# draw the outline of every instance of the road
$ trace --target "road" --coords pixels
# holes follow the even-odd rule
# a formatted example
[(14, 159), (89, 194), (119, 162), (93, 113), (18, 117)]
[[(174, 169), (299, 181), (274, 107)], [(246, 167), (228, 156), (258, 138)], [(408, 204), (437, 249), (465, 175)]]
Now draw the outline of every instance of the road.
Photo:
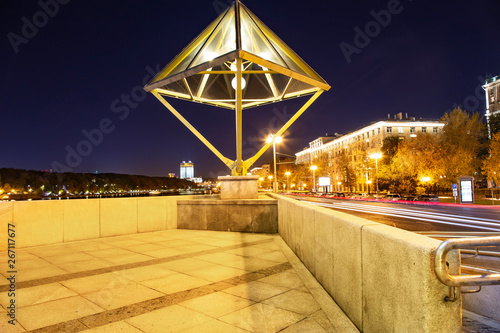
[(349, 213), (353, 215), (406, 230), (422, 233), (429, 233), (436, 232), (436, 234), (452, 232), (485, 233), (500, 233), (500, 209), (470, 208), (454, 207), (438, 205), (426, 205), (380, 202), (342, 199), (336, 199), (309, 197), (293, 197), (301, 200), (306, 201), (313, 205), (317, 205)]

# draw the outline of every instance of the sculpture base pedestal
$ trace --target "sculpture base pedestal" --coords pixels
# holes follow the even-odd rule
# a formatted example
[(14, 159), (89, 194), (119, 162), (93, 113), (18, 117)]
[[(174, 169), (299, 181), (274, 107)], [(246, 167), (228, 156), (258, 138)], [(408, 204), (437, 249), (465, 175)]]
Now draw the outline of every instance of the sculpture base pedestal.
[(258, 199), (258, 176), (219, 176), (218, 178), (221, 182), (221, 200), (247, 199)]

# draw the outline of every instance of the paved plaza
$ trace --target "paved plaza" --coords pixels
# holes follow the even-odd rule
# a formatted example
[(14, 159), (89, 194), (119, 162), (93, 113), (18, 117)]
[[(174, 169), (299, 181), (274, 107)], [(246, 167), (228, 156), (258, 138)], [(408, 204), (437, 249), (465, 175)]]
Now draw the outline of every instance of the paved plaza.
[[(278, 235), (186, 230), (169, 230), (165, 231), (104, 238), (16, 250), (16, 326), (8, 324), (6, 309), (12, 299), (8, 294), (6, 252), (0, 253), (0, 263), (4, 277), (0, 286), (0, 303), (2, 312), (0, 332), (226, 332), (359, 332), (350, 321)], [(483, 323), (477, 316), (465, 313), (463, 332), (495, 332), (500, 329), (495, 323)]]
[[(17, 250), (16, 327), (7, 323), (6, 309), (10, 301), (6, 279), (2, 280), (0, 300), (3, 311), (0, 332), (263, 332), (358, 332), (353, 325), (278, 235), (185, 230), (169, 230), (158, 232), (111, 237)], [(1, 257), (0, 265), (7, 268), (7, 257), (4, 252)], [(1, 269), (2, 274), (6, 275), (6, 269)]]

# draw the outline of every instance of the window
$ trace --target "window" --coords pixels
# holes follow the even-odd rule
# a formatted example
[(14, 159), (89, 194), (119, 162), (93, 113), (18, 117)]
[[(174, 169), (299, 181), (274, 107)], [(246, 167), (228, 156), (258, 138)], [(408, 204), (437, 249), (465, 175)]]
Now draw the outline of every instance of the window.
[(378, 134), (381, 134), (381, 128), (378, 128)]
[(413, 134), (415, 133), (415, 127), (410, 127), (410, 133)]
[(372, 136), (375, 136), (375, 130), (372, 131)]
[(404, 133), (404, 131), (403, 127), (398, 127), (398, 133)]
[(433, 127), (433, 133), (438, 133), (438, 127)]
[(392, 127), (387, 127), (387, 133), (392, 133)]
[(422, 127), (422, 133), (426, 133), (426, 127)]

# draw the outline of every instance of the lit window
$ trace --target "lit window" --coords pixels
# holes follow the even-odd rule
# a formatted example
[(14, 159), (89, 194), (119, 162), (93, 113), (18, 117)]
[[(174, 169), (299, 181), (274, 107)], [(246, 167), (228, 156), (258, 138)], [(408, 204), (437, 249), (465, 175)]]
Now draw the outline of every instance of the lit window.
[(387, 127), (387, 133), (392, 133), (392, 127)]
[(415, 127), (410, 127), (410, 133), (413, 134), (415, 133)]
[(422, 133), (426, 133), (426, 127), (422, 127)]
[(403, 127), (398, 127), (398, 133), (404, 133)]

